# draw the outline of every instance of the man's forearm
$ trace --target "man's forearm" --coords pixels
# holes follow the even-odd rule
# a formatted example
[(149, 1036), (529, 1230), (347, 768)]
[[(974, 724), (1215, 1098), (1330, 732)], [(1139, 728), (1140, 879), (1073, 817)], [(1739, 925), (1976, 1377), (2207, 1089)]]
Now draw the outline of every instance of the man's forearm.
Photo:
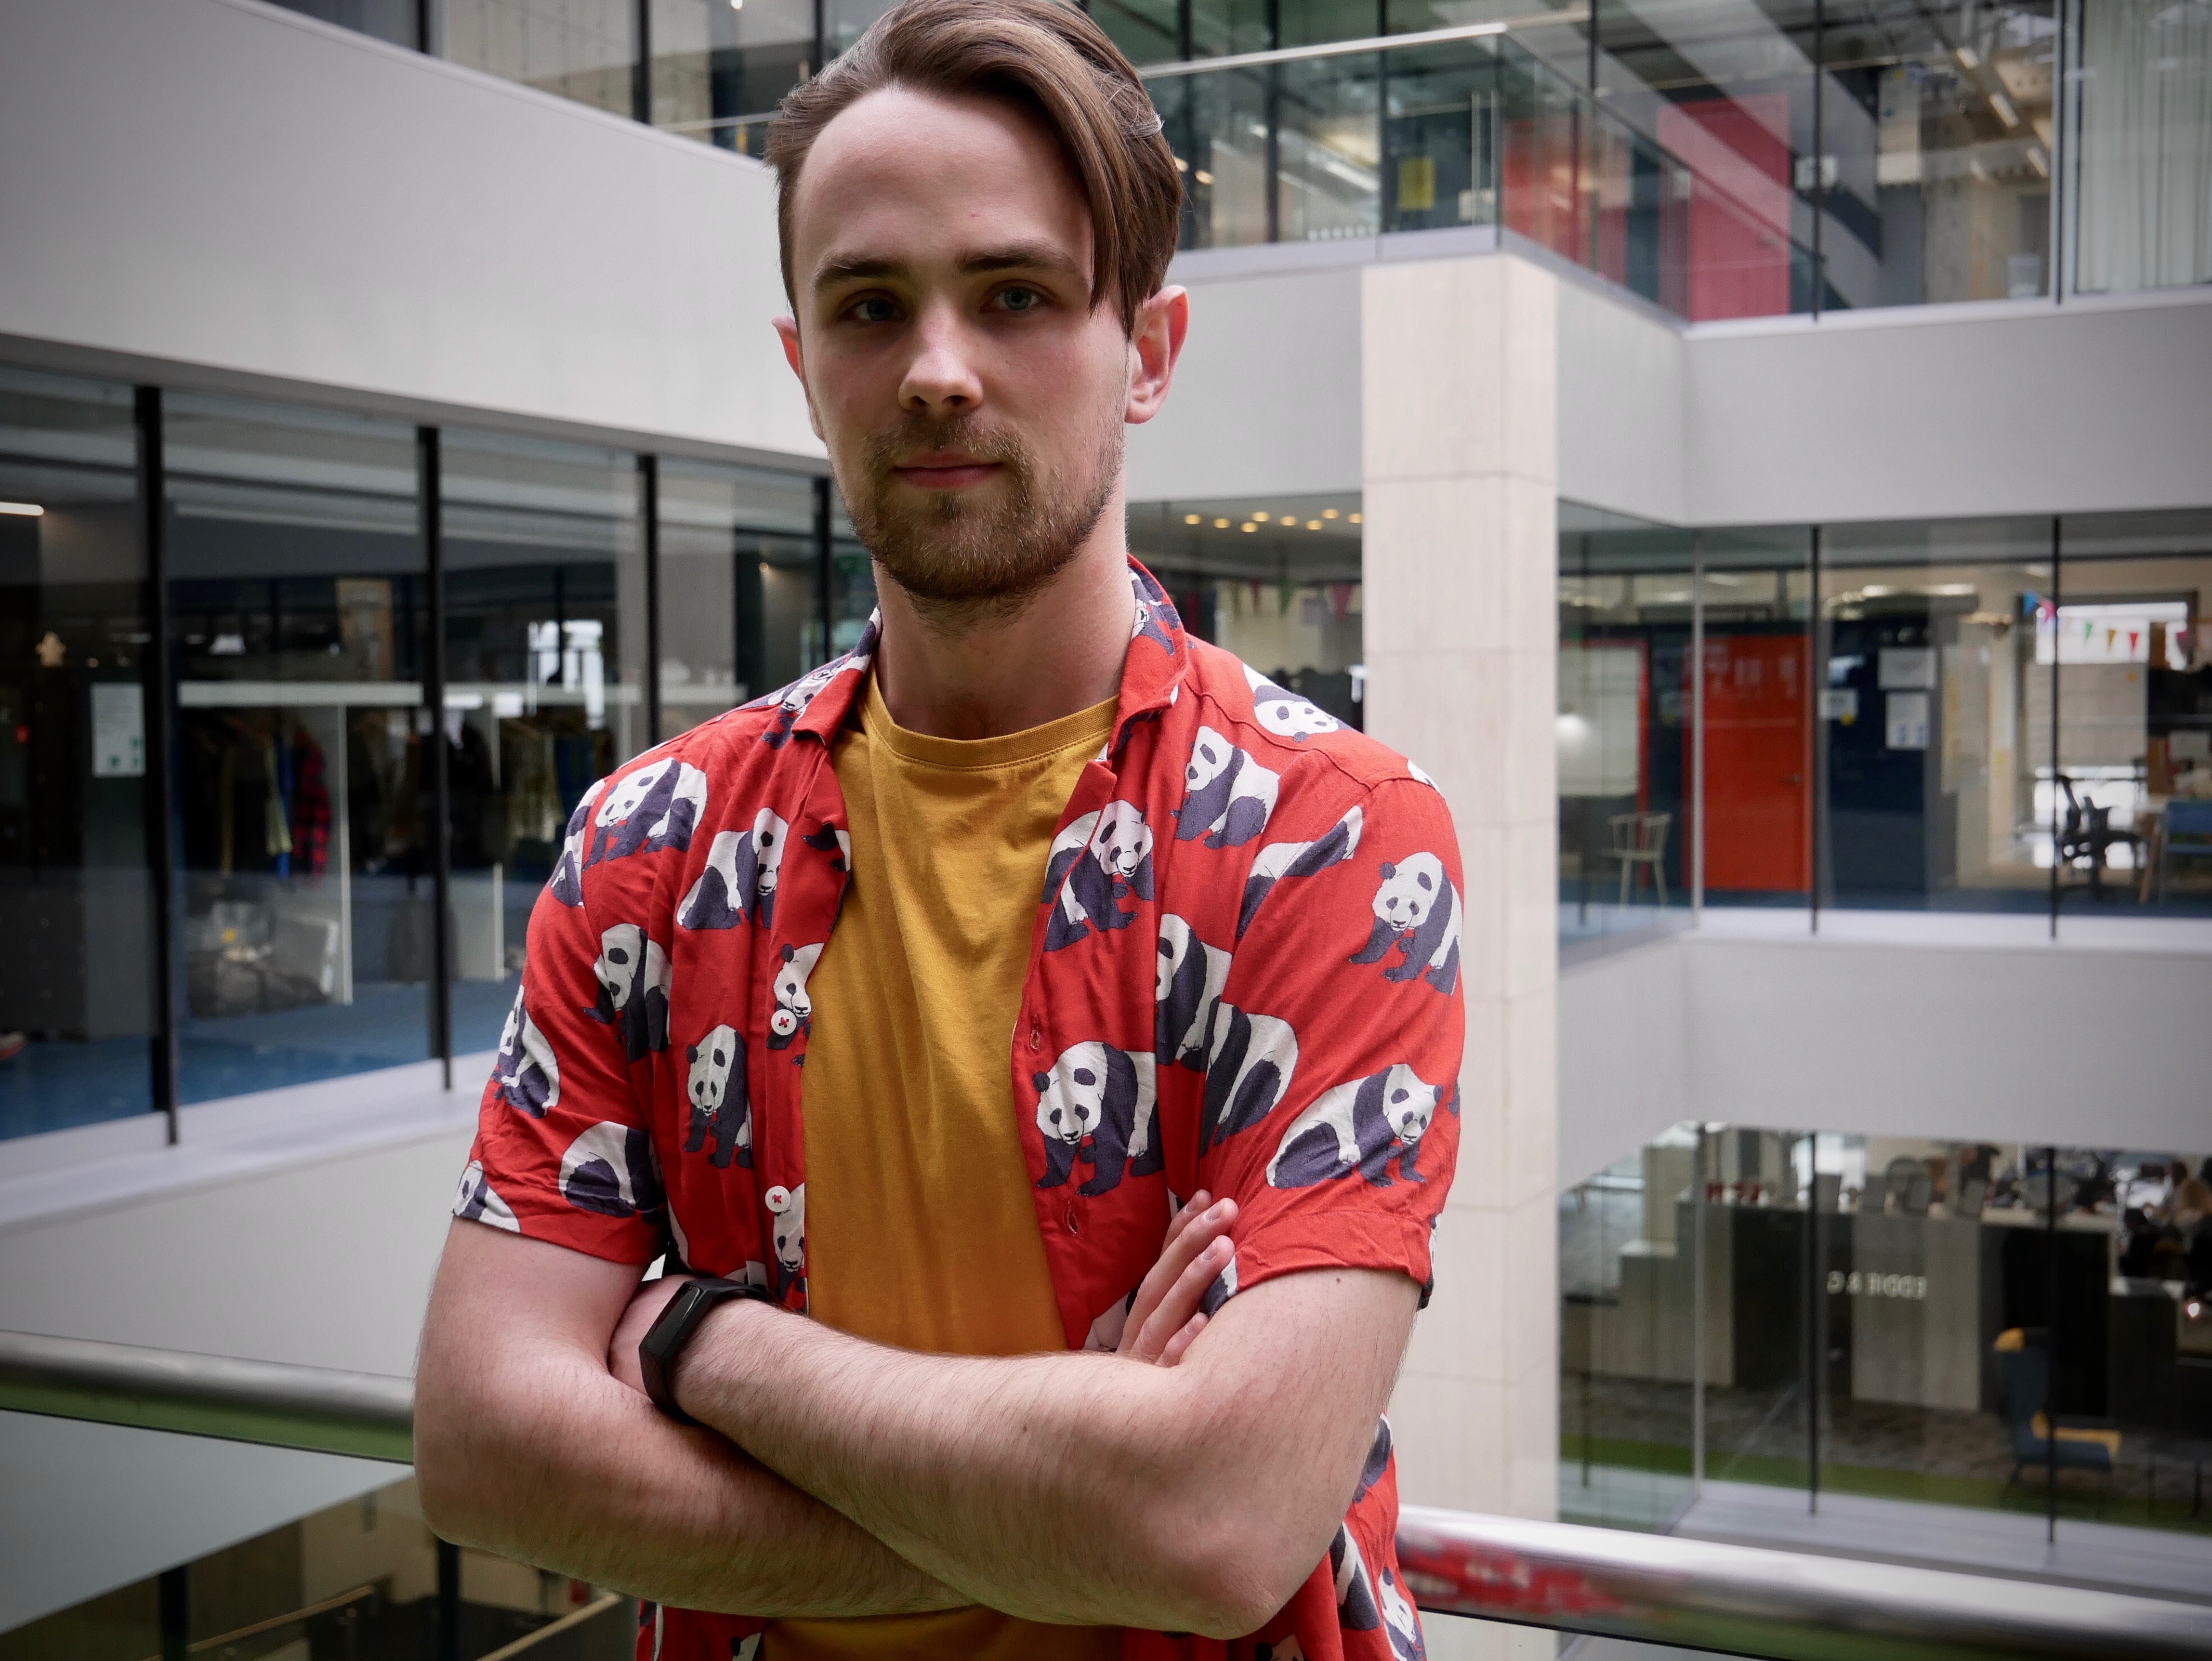
[[(1033, 1620), (1132, 1625), (1229, 1637), (1260, 1624), (1322, 1558), (1373, 1430), (1373, 1409), (1342, 1413), (1343, 1397), (1381, 1404), (1402, 1344), (1413, 1287), (1389, 1292), (1381, 1321), (1358, 1317), (1355, 1296), (1327, 1276), (1299, 1276), (1248, 1293), (1217, 1319), (1243, 1329), (1217, 1343), (1214, 1330), (1175, 1369), (1080, 1353), (994, 1359), (924, 1355), (867, 1344), (759, 1304), (726, 1305), (710, 1316), (678, 1366), (676, 1389), (686, 1409), (937, 1578), (981, 1602)], [(1350, 1326), (1358, 1354), (1325, 1362), (1300, 1332)]]

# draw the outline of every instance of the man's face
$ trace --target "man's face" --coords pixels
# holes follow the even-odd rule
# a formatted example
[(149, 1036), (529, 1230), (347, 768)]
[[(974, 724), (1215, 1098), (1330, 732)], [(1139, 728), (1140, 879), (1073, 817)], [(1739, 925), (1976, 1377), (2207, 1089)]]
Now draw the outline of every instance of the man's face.
[[(798, 318), (778, 324), (861, 540), (899, 586), (921, 600), (957, 609), (1017, 603), (1072, 560), (1118, 496), (1124, 421), (1146, 419), (1155, 407), (1146, 350), (1128, 338), (1113, 301), (1091, 307), (1092, 224), (1079, 186), (1048, 131), (1031, 116), (999, 100), (943, 98), (893, 88), (862, 97), (823, 129), (799, 175), (792, 217), (792, 271)], [(1139, 333), (1165, 335), (1158, 302), (1140, 317)]]

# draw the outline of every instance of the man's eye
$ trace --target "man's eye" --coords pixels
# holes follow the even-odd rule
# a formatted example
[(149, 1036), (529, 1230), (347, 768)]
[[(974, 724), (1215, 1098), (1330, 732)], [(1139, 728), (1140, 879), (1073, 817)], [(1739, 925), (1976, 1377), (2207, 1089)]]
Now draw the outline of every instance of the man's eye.
[(1004, 308), (1014, 312), (1021, 312), (1033, 308), (1042, 302), (1042, 297), (1035, 289), (1017, 286), (1001, 290), (998, 297)]
[(885, 296), (864, 297), (854, 302), (848, 313), (856, 320), (866, 323), (884, 323), (895, 320), (896, 305)]

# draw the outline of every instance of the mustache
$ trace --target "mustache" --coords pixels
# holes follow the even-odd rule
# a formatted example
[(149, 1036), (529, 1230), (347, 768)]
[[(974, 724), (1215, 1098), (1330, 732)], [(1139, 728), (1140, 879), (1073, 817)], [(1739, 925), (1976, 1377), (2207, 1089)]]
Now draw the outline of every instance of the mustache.
[(915, 416), (891, 428), (869, 435), (862, 447), (870, 472), (885, 475), (907, 455), (948, 451), (962, 453), (980, 461), (1004, 464), (1025, 471), (1030, 458), (1026, 446), (1014, 435), (993, 429), (974, 416), (937, 417)]

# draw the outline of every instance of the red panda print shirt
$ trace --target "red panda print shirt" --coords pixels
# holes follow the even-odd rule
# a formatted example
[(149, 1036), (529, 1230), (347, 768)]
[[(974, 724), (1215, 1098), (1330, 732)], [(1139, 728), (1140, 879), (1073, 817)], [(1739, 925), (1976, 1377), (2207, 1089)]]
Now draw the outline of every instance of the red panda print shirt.
[[(1159, 584), (1133, 560), (1136, 611), (1111, 738), (1084, 770), (1060, 820), (1034, 911), (1028, 971), (1008, 1062), (1040, 1232), (1068, 1347), (1110, 1349), (1181, 1197), (1202, 1189), (1239, 1202), (1234, 1256), (1206, 1305), (1284, 1273), (1344, 1267), (1401, 1272), (1428, 1290), (1431, 1237), (1451, 1179), (1459, 1137), (1461, 861), (1444, 801), (1418, 768), (1212, 646), (1189, 638)], [(585, 794), (531, 922), (526, 972), (487, 1091), (454, 1214), (614, 1261), (643, 1263), (669, 1250), (693, 1270), (767, 1285), (793, 1310), (807, 1307), (800, 1071), (813, 1019), (806, 983), (840, 910), (851, 843), (829, 742), (854, 711), (878, 634), (872, 623), (854, 650), (630, 762)], [(1260, 1632), (1227, 1642), (1129, 1628), (1125, 1657), (1265, 1660), (1419, 1657), (1421, 1628), (1395, 1560), (1396, 1490), (1388, 1421), (1378, 1424), (1347, 1515), (1313, 1575)], [(664, 1661), (751, 1661), (763, 1621), (647, 1606), (639, 1654)]]

